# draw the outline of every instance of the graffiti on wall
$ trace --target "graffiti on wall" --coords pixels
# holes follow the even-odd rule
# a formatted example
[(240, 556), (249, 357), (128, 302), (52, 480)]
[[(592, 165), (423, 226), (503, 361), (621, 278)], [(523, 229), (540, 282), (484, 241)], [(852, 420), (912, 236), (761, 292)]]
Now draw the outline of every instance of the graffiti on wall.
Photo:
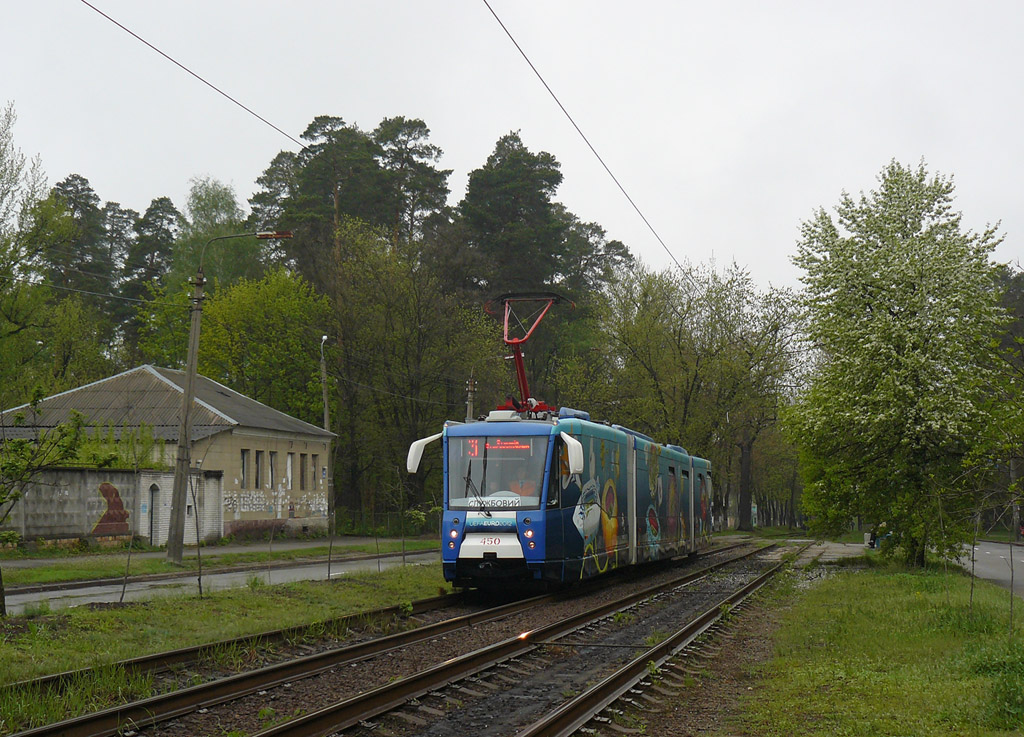
[(107, 481), (99, 485), (99, 491), (105, 502), (106, 510), (92, 530), (92, 534), (96, 536), (104, 536), (127, 535), (130, 531), (128, 523), (129, 511), (125, 509), (117, 487)]

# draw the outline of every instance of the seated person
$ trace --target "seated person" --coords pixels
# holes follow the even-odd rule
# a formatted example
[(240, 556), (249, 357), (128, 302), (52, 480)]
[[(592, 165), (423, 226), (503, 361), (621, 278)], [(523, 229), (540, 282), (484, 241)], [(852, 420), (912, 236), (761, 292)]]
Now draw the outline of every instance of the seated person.
[(517, 467), (515, 480), (511, 484), (510, 490), (521, 496), (533, 496), (537, 495), (537, 483), (532, 480), (528, 480), (525, 465), (521, 465)]

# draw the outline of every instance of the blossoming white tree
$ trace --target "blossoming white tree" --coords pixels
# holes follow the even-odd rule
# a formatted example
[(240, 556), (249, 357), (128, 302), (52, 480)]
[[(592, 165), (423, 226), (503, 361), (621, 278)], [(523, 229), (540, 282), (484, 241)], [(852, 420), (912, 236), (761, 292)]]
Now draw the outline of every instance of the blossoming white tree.
[(804, 299), (815, 362), (794, 413), (794, 427), (805, 451), (806, 507), (823, 529), (840, 530), (855, 516), (885, 525), (908, 558), (921, 562), (928, 544), (951, 553), (963, 537), (970, 499), (957, 488), (963, 460), (984, 438), (986, 390), (994, 381), (994, 341), (1000, 332), (1002, 317), (991, 254), (1000, 239), (993, 227), (977, 233), (962, 230), (960, 214), (952, 210), (953, 180), (892, 161), (879, 175), (879, 188), (855, 199), (844, 192), (834, 217), (822, 209), (804, 224), (795, 263), (803, 269)]

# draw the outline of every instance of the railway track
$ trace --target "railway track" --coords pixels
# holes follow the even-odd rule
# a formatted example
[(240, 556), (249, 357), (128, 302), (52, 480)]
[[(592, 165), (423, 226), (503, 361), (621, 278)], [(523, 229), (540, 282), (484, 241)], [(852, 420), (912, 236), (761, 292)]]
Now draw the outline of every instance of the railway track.
[[(452, 689), (458, 694), (472, 697), (486, 696), (489, 690), (498, 690), (513, 680), (500, 671), (504, 668), (523, 675), (543, 669), (549, 662), (543, 656), (540, 663), (529, 663), (523, 658), (538, 649), (552, 646), (573, 647), (575, 643), (558, 644), (561, 639), (578, 633), (598, 620), (629, 611), (646, 601), (656, 600), (705, 577), (714, 572), (765, 550), (761, 549), (713, 565), (579, 613), (572, 617), (541, 627), (445, 662), (401, 680), (257, 732), (253, 737), (314, 737), (332, 734), (356, 727), (374, 729), (373, 719), (400, 709), (411, 703), (416, 707), (412, 712), (396, 712), (399, 717), (415, 725), (424, 723), (420, 713), (439, 715), (446, 713), (445, 704), (457, 703), (458, 697), (445, 691)], [(416, 700), (426, 696), (436, 697), (440, 702), (434, 707), (425, 706)], [(485, 679), (481, 674), (490, 671), (493, 679)], [(548, 734), (541, 725), (535, 734)], [(720, 609), (710, 610), (721, 614)]]
[(133, 674), (155, 674), (168, 671), (175, 667), (199, 662), (218, 653), (237, 648), (268, 647), (280, 643), (307, 638), (325, 632), (343, 632), (347, 630), (392, 622), (404, 616), (417, 616), (442, 608), (461, 605), (465, 600), (464, 594), (459, 592), (413, 602), (410, 610), (396, 605), (375, 610), (346, 615), (310, 624), (278, 629), (200, 645), (145, 655), (92, 668), (77, 669), (3, 685), (0, 689), (40, 693), (48, 691), (60, 693), (71, 684), (91, 677), (99, 668)]
[[(98, 712), (84, 715), (19, 733), (18, 737), (61, 735), (92, 737), (125, 733), (168, 721), (184, 714), (201, 710), (308, 678), (418, 642), (424, 642), (464, 628), (499, 619), (568, 597), (564, 593), (539, 596), (363, 642), (314, 654)], [(187, 661), (201, 650), (215, 646), (204, 646), (126, 661), (126, 667), (156, 669)], [(399, 691), (390, 688), (390, 695), (368, 711), (375, 713), (392, 708), (404, 699), (415, 698), (417, 683), (430, 684), (434, 669), (427, 669), (417, 681), (416, 676)], [(557, 628), (543, 628), (509, 644), (506, 654), (498, 659), (513, 657), (518, 645), (533, 646), (533, 642), (557, 636)], [(746, 556), (739, 556), (673, 580), (673, 585), (696, 579)], [(451, 596), (417, 602), (413, 612), (424, 612), (453, 603)], [(469, 675), (492, 665), (493, 656), (471, 660)], [(285, 639), (303, 628), (293, 628), (256, 636)], [(59, 683), (68, 679), (72, 673), (49, 677)], [(393, 616), (398, 613), (390, 608), (374, 614)], [(443, 678), (449, 680), (459, 677), (446, 671)], [(367, 718), (365, 709), (358, 716), (356, 723)], [(712, 551), (719, 554), (738, 546)], [(423, 694), (435, 687), (429, 684)], [(240, 638), (248, 642), (254, 638)]]
[[(727, 610), (731, 612), (756, 591), (768, 583), (786, 563), (780, 562), (765, 572), (692, 619), (665, 640), (647, 650), (583, 693), (518, 732), (516, 737), (567, 737), (586, 725), (599, 720), (606, 724), (612, 722), (610, 717), (601, 718), (600, 714), (629, 693), (640, 695), (652, 687), (651, 676), (664, 670), (675, 670), (680, 673), (686, 673), (685, 668), (670, 662), (719, 621)], [(628, 701), (629, 706), (643, 708), (633, 696)]]

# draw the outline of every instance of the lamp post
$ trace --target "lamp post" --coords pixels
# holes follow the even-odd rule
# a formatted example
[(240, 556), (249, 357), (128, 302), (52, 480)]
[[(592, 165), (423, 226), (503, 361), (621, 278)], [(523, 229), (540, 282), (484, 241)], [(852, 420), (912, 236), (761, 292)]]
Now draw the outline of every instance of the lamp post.
[(262, 231), (213, 237), (201, 249), (191, 302), (191, 316), (188, 349), (180, 419), (176, 464), (172, 490), (171, 511), (167, 543), (167, 560), (178, 565), (182, 563), (185, 520), (187, 482), (191, 461), (192, 404), (194, 399), (201, 317), (205, 280), (203, 270), (203, 258), (207, 247), (215, 241), (235, 238), (254, 237), (258, 239), (279, 239), (290, 238), (292, 234), (286, 231)]
[[(320, 346), (320, 362), (323, 403), (323, 429), (330, 432), (330, 420), (327, 375), (324, 347), (328, 339), (328, 335), (323, 335)], [(332, 453), (328, 453), (326, 460), (327, 466), (327, 491), (328, 525), (333, 541), (334, 507), (333, 476), (333, 470)]]
[(327, 381), (326, 364), (324, 351), (324, 347), (328, 339), (328, 335), (323, 335), (320, 347), (320, 361), (321, 377), (323, 400), (323, 428), (328, 431), (330, 430), (330, 421), (328, 397)]

